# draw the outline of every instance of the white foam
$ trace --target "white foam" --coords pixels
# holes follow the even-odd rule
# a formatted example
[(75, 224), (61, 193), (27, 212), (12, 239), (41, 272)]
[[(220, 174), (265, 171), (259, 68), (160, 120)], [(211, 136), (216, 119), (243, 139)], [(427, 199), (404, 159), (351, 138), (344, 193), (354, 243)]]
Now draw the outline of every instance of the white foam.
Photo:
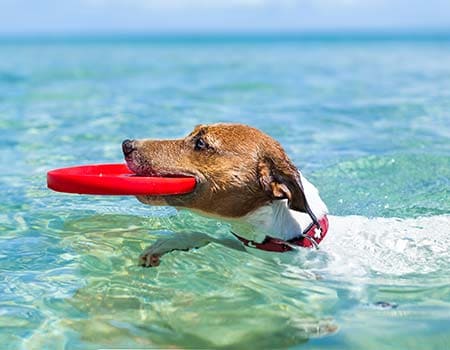
[(384, 218), (370, 218), (359, 216), (329, 216), (330, 229), (326, 237), (320, 246), (323, 253), (327, 256), (325, 269), (330, 273), (348, 278), (361, 277), (373, 278), (374, 275), (390, 277), (411, 274), (429, 274), (435, 272), (441, 273), (450, 270), (450, 215), (435, 216), (410, 219)]

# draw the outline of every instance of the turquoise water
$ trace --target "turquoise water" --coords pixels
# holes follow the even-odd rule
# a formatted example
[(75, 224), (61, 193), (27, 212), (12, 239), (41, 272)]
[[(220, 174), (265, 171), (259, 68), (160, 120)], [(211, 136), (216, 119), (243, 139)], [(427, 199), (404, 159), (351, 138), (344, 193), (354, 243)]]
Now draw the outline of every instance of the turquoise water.
[[(0, 40), (0, 193), (0, 343), (2, 349), (193, 348), (386, 349), (449, 349), (450, 339), (450, 36), (428, 37), (323, 37), (191, 38), (55, 39)], [(290, 261), (270, 260), (212, 245), (195, 251), (169, 254), (156, 270), (137, 267), (137, 255), (157, 238), (173, 232), (199, 230), (213, 235), (227, 230), (226, 225), (171, 208), (143, 206), (133, 198), (68, 195), (47, 191), (45, 174), (49, 169), (83, 163), (122, 162), (120, 143), (125, 138), (172, 138), (186, 135), (197, 123), (242, 122), (256, 126), (279, 140), (306, 176), (318, 187), (333, 216), (332, 227), (319, 252), (308, 251), (295, 254)]]

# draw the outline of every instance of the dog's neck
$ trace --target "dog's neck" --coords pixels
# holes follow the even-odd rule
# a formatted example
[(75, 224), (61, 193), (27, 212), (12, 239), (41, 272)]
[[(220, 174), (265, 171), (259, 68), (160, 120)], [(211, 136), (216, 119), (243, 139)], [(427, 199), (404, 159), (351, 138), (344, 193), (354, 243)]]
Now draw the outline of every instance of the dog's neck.
[[(276, 200), (267, 205), (259, 208), (248, 214), (236, 222), (231, 223), (233, 232), (248, 239), (258, 242), (262, 241), (267, 236), (280, 238), (284, 240), (288, 240), (301, 234), (312, 222), (311, 218), (308, 214), (289, 209), (287, 200)], [(301, 177), (302, 182), (306, 199), (313, 213), (319, 219), (328, 213), (328, 209), (320, 197), (317, 189), (307, 180), (303, 177)]]

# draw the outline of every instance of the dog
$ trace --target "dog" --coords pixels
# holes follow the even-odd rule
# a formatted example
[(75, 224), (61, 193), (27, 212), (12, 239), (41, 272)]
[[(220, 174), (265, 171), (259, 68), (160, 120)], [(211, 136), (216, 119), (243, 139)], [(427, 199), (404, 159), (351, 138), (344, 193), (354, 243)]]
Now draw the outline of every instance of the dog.
[(162, 255), (175, 250), (187, 250), (201, 247), (212, 242), (219, 243), (231, 248), (241, 250), (260, 250), (279, 253), (295, 250), (300, 247), (317, 247), (328, 231), (327, 207), (320, 197), (318, 191), (299, 171), (288, 157), (280, 144), (271, 137), (257, 129), (243, 124), (218, 123), (210, 125), (198, 125), (186, 138), (173, 140), (125, 140), (121, 145), (127, 165), (137, 176), (187, 176), (194, 177), (197, 183), (194, 191), (188, 194), (164, 196), (136, 196), (143, 203), (153, 205), (166, 205), (190, 210), (203, 215), (227, 222), (231, 225), (231, 232), (229, 237), (221, 239), (199, 232), (191, 232), (160, 239), (144, 251), (139, 260), (143, 267), (159, 266)]

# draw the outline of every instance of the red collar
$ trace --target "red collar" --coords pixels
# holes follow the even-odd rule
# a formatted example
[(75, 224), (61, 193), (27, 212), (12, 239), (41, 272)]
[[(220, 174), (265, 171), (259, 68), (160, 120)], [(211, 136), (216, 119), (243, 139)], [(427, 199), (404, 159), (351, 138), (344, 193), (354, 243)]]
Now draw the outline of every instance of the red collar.
[(329, 225), (327, 217), (326, 215), (319, 220), (318, 221), (319, 226), (314, 223), (307, 227), (302, 234), (287, 241), (281, 239), (268, 236), (260, 243), (250, 240), (248, 240), (233, 233), (245, 246), (273, 252), (282, 252), (291, 251), (295, 248), (291, 246), (297, 246), (309, 248), (317, 247), (317, 246), (325, 236), (328, 230)]

